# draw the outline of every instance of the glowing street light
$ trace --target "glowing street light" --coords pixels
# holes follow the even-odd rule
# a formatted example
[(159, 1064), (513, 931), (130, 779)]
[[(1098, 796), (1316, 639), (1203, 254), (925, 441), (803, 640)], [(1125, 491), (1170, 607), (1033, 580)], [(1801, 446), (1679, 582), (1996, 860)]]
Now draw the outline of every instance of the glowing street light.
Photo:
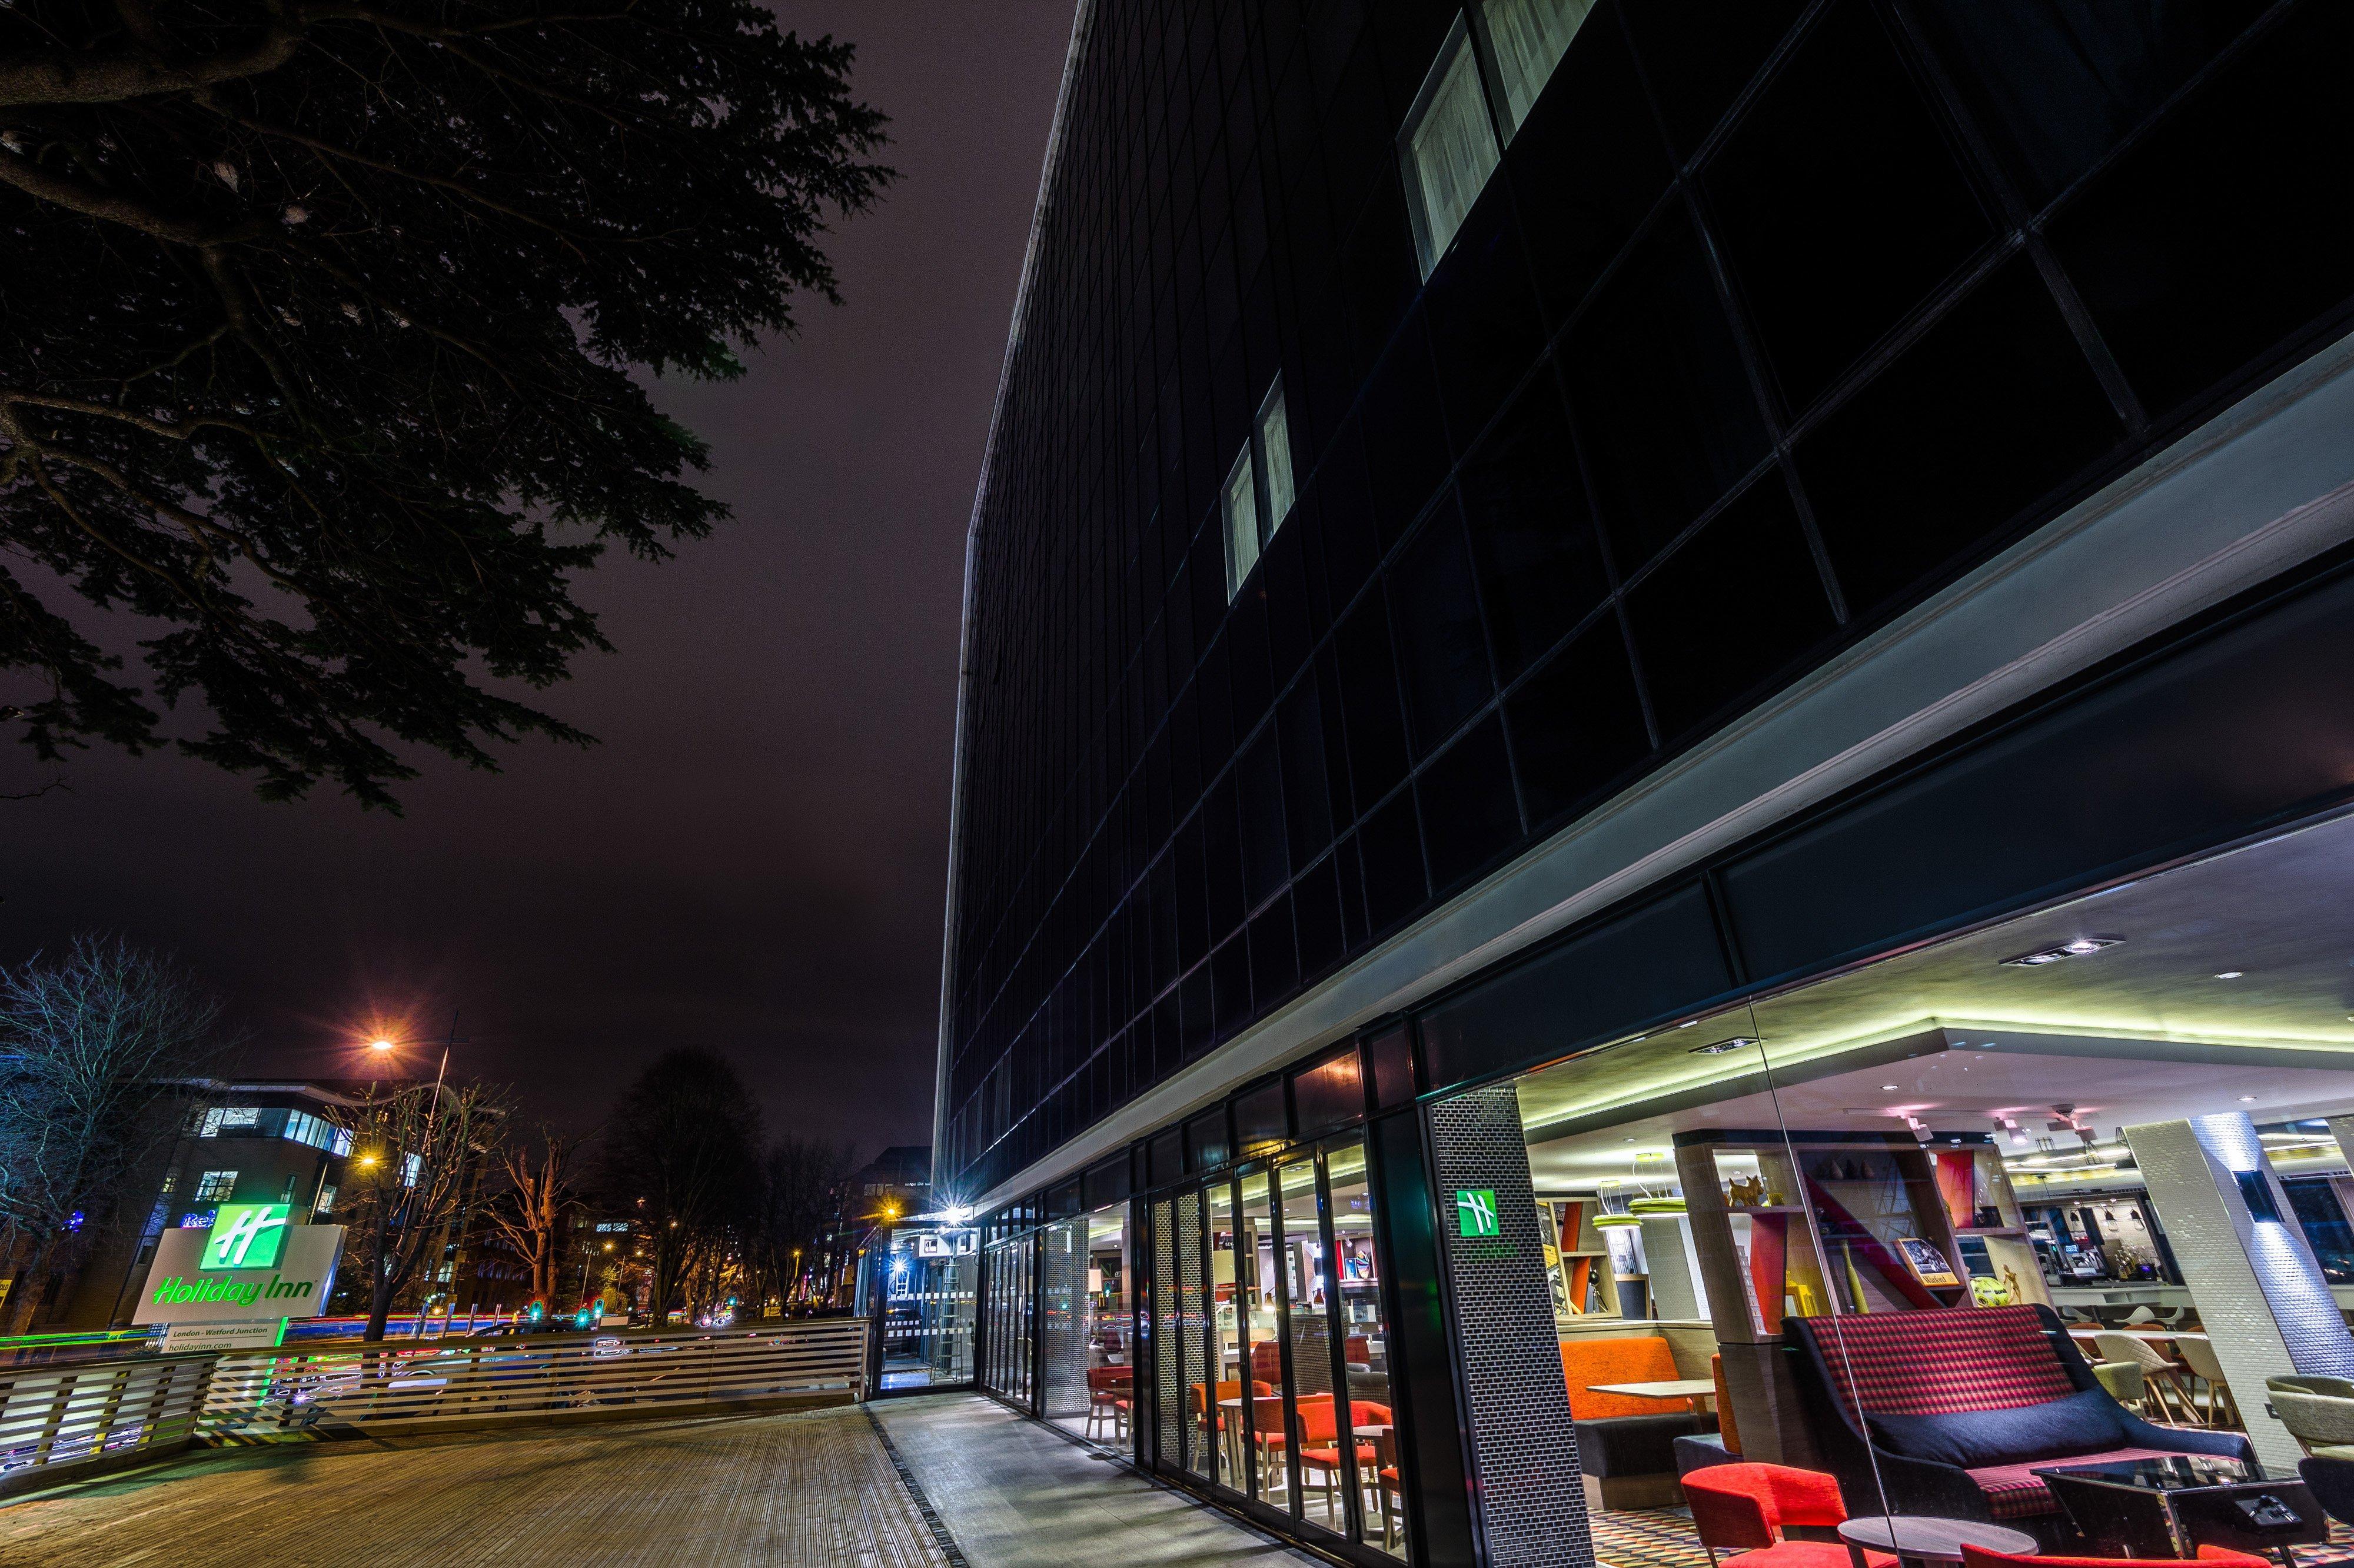
[(370, 1042), (367, 1049), (379, 1054), (388, 1053), (398, 1048), (395, 1041), (380, 1037)]

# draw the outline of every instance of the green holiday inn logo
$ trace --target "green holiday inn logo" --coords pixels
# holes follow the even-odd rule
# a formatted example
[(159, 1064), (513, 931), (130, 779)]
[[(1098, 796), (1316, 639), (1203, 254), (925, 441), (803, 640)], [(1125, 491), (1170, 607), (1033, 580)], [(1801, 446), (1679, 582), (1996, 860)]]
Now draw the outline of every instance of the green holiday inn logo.
[(1492, 1189), (1456, 1190), (1455, 1200), (1459, 1235), (1469, 1238), (1494, 1237), (1500, 1234), (1495, 1192)]
[(219, 1207), (199, 1265), (203, 1269), (255, 1269), (275, 1267), (281, 1257), (289, 1220), (289, 1204), (280, 1203), (228, 1203)]

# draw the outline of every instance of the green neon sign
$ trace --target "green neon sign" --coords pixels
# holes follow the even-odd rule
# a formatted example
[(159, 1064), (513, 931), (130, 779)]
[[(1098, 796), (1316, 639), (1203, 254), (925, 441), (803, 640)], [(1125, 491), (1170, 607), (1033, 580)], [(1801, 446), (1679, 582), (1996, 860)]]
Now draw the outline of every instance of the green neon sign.
[(1455, 1199), (1459, 1235), (1466, 1237), (1493, 1237), (1500, 1234), (1494, 1190), (1457, 1190)]
[(281, 1255), (289, 1217), (289, 1204), (281, 1203), (228, 1203), (220, 1206), (203, 1252), (200, 1266), (207, 1269), (254, 1269), (274, 1267)]

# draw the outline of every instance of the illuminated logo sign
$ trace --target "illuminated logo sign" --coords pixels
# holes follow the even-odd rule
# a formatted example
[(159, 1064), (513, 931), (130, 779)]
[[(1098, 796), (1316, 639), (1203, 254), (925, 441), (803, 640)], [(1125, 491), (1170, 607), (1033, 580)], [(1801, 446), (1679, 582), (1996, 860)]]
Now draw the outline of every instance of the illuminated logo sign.
[(1466, 1237), (1494, 1237), (1500, 1234), (1496, 1199), (1493, 1190), (1456, 1190), (1455, 1199), (1459, 1235)]
[(255, 1269), (274, 1267), (280, 1259), (289, 1222), (289, 1204), (281, 1203), (226, 1203), (219, 1208), (202, 1255), (203, 1269)]

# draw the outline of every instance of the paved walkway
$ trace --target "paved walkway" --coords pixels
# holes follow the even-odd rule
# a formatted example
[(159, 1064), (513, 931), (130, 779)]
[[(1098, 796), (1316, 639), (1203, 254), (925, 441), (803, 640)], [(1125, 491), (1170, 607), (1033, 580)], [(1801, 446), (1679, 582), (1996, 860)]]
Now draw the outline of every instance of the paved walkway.
[(879, 1402), (873, 1408), (970, 1568), (1038, 1568), (1044, 1564), (1101, 1563), (1118, 1568), (1304, 1568), (1320, 1561), (1278, 1544), (1182, 1493), (1155, 1486), (1128, 1467), (1099, 1457), (1070, 1440), (977, 1395), (943, 1395)]
[(928, 1520), (864, 1409), (495, 1433), (208, 1450), (149, 1468), (0, 1503), (0, 1562), (11, 1568), (310, 1568), (338, 1563), (376, 1568), (1029, 1568), (1083, 1561), (1136, 1568), (1290, 1568), (1312, 1562), (978, 1397), (940, 1394), (872, 1406), (934, 1517)]

